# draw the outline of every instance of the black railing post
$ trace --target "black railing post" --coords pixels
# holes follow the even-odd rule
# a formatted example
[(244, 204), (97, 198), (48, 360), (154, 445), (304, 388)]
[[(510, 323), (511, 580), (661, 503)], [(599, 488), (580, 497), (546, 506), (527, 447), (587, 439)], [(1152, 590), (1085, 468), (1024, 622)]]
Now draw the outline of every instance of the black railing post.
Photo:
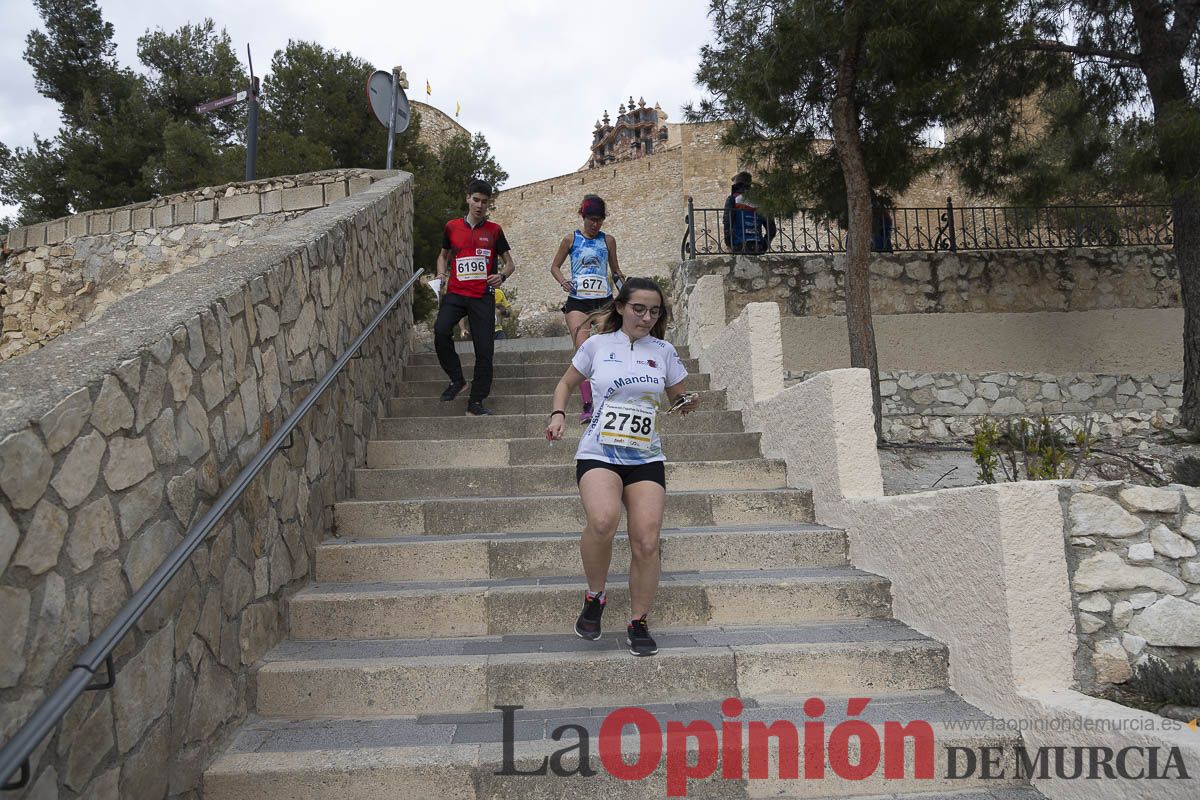
[(688, 224), (688, 233), (691, 258), (697, 259), (696, 238), (694, 212), (694, 202), (692, 196), (688, 196), (687, 200), (688, 212), (687, 218)]
[(946, 204), (947, 218), (947, 227), (949, 242), (949, 248), (951, 252), (957, 252), (957, 247), (954, 214), (954, 208), (951, 196), (947, 196)]

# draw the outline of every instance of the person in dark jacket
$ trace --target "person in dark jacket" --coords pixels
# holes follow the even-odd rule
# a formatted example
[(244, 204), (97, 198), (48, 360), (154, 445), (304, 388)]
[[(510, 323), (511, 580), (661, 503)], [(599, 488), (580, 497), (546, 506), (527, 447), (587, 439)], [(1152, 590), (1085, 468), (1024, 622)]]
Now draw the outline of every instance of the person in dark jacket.
[(733, 253), (761, 253), (766, 252), (777, 231), (774, 220), (759, 213), (749, 196), (752, 185), (752, 175), (744, 170), (733, 177), (732, 181), (731, 192), (726, 201), (723, 216), (725, 243)]

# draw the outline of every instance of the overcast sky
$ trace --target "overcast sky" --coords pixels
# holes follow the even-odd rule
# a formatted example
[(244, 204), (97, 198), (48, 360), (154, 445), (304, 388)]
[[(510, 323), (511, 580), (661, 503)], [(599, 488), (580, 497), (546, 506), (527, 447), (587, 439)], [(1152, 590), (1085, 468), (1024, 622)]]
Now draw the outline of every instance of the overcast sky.
[[(358, 56), (385, 70), (401, 64), (410, 80), (409, 96), (454, 115), (456, 101), (462, 106), (459, 122), (472, 132), (483, 132), (500, 164), (510, 173), (509, 187), (573, 171), (586, 162), (592, 126), (606, 108), (615, 117), (618, 105), (630, 96), (660, 103), (672, 121), (680, 120), (682, 106), (703, 94), (693, 81), (700, 47), (710, 39), (706, 0), (613, 0), (576, 5), (558, 0), (511, 0), (440, 2), (355, 0), (208, 0), (204, 4), (164, 3), (159, 0), (100, 0), (104, 18), (115, 26), (119, 62), (137, 68), (136, 39), (150, 28), (170, 30), (208, 16), (227, 31), (241, 54), (250, 43), (259, 75), (266, 71), (273, 53), (291, 39), (303, 39)], [(34, 133), (52, 137), (59, 125), (56, 105), (35, 92), (30, 68), (22, 58), (25, 33), (42, 23), (30, 0), (0, 0), (0, 15), (6, 34), (0, 58), (0, 140), (10, 147), (31, 144)], [(433, 89), (431, 98), (424, 93), (427, 77)], [(15, 210), (0, 206), (0, 217)]]

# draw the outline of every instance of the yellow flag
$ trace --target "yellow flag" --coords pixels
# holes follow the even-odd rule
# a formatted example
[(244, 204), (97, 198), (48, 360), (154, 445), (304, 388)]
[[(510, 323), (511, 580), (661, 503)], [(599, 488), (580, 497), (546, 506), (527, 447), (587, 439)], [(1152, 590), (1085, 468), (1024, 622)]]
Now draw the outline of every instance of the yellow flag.
[(431, 86), (429, 81), (427, 78), (426, 85), (426, 91), (427, 95), (431, 95)]
[(461, 106), (459, 102), (457, 100), (456, 103), (456, 117), (459, 116), (461, 110)]

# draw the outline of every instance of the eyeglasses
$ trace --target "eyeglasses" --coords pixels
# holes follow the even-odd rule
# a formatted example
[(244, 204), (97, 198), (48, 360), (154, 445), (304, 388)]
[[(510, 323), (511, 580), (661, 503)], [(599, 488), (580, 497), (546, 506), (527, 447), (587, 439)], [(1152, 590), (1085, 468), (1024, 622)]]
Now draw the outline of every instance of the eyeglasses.
[(648, 313), (651, 318), (657, 319), (662, 316), (664, 309), (660, 306), (656, 306), (648, 307), (642, 304), (628, 304), (627, 306), (637, 317), (645, 317)]

